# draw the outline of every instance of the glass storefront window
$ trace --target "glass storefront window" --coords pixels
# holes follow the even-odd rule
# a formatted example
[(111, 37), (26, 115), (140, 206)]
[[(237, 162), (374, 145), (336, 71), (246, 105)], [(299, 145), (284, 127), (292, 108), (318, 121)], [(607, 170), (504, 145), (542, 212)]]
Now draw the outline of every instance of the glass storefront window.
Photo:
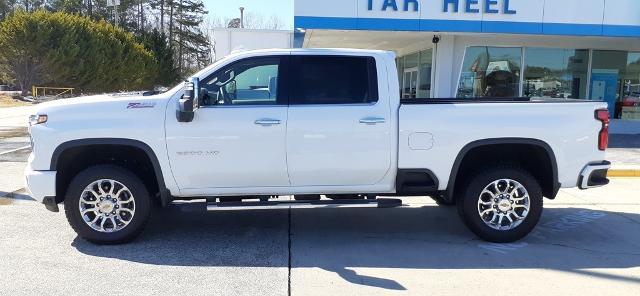
[(589, 50), (560, 49), (546, 48), (526, 48), (525, 53), (525, 63), (523, 93), (527, 97), (549, 99), (557, 98), (586, 99), (589, 56)]
[(522, 49), (518, 48), (496, 47), (469, 47), (466, 51), (459, 83), (457, 94), (457, 98), (492, 97), (515, 97), (519, 96), (520, 76)]
[(430, 49), (420, 52), (419, 73), (419, 78), (417, 94), (418, 98), (430, 98), (431, 92), (431, 80), (433, 51)]
[(401, 57), (397, 59), (398, 74), (401, 92), (402, 99), (431, 98), (431, 86), (433, 49), (427, 49), (420, 52)]
[(635, 52), (633, 53), (629, 53), (627, 61), (627, 70), (623, 79), (622, 100), (620, 108), (620, 118), (625, 119), (640, 120), (640, 52)]
[(402, 91), (403, 78), (404, 64), (404, 57), (399, 57), (398, 59), (397, 57), (398, 77), (401, 90)]
[(414, 68), (418, 66), (419, 60), (419, 53), (416, 53), (412, 54), (405, 56), (405, 68)]
[(636, 52), (593, 50), (593, 56), (591, 78), (590, 98), (596, 100), (605, 100), (609, 105), (609, 110), (614, 118), (632, 120), (640, 120), (640, 53)]

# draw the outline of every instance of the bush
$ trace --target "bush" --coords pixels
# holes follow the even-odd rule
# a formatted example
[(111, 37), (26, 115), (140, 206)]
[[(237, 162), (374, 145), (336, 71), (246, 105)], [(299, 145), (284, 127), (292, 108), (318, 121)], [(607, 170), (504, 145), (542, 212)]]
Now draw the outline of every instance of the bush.
[(75, 87), (84, 92), (104, 92), (124, 90), (132, 90), (150, 87), (156, 78), (157, 65), (153, 54), (136, 41), (133, 35), (104, 21), (94, 21), (86, 17), (60, 12), (51, 13), (41, 10), (31, 13), (18, 11), (0, 23), (0, 71), (6, 79), (16, 81), (23, 91), (29, 90), (32, 85), (39, 84), (49, 86)]

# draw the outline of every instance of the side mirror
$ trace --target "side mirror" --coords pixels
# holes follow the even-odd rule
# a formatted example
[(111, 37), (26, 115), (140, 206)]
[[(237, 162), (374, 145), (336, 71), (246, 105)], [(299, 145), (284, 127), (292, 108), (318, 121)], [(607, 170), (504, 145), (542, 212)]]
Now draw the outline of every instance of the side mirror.
[(199, 82), (199, 78), (193, 77), (184, 83), (184, 94), (179, 101), (179, 108), (177, 111), (177, 118), (179, 122), (192, 122), (195, 114), (194, 111), (199, 108), (199, 95), (200, 91)]

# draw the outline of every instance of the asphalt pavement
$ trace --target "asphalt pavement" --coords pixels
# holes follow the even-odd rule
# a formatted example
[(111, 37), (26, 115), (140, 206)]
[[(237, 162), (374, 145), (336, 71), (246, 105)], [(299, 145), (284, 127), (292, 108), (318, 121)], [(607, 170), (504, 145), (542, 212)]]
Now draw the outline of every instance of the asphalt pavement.
[(29, 295), (45, 293), (52, 295), (79, 295), (91, 293), (119, 295), (390, 295), (494, 295), (500, 293), (526, 295), (640, 295), (640, 202), (637, 195), (640, 185), (637, 179), (616, 179), (608, 187), (587, 191), (563, 190), (556, 201), (548, 201), (540, 224), (530, 236), (514, 244), (492, 244), (479, 241), (461, 223), (454, 208), (437, 206), (427, 198), (409, 198), (407, 207), (392, 209), (336, 209), (274, 210), (231, 212), (185, 212), (176, 207), (155, 212), (146, 231), (133, 243), (116, 246), (96, 246), (78, 238), (67, 224), (63, 213), (51, 213), (22, 193), (13, 194), (12, 198), (0, 198), (0, 270), (2, 295)]

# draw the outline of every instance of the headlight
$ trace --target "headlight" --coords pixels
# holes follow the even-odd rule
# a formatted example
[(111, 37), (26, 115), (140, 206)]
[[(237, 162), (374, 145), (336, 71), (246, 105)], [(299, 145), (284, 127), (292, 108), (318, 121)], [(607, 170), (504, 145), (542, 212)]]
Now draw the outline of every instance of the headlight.
[(48, 118), (48, 116), (46, 115), (31, 115), (29, 118), (29, 122), (30, 126), (31, 126), (44, 123), (47, 122)]

